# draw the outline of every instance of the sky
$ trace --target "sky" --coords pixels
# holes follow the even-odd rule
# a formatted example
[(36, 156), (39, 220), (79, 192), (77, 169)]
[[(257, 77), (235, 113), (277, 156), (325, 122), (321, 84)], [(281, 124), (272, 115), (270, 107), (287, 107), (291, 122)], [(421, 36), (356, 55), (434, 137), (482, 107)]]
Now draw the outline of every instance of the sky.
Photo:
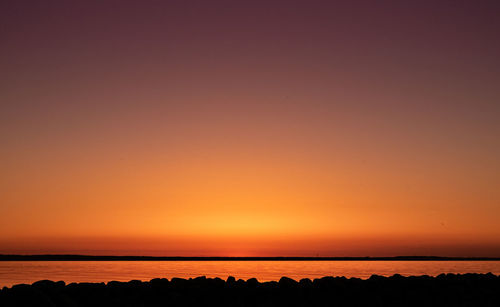
[(127, 255), (203, 256), (368, 256), (419, 255), (465, 256), (500, 256), (500, 5), (498, 1), (45, 1), (6, 1), (0, 3), (0, 253), (67, 253)]

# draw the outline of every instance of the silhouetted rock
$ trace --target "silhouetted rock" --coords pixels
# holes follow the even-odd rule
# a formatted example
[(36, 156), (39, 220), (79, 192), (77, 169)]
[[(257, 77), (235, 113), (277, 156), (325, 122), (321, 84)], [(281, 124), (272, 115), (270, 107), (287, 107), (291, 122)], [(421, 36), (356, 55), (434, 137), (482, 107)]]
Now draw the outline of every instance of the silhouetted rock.
[(155, 278), (150, 281), (151, 285), (160, 286), (164, 286), (168, 285), (169, 282), (168, 279), (164, 278)]
[(249, 287), (253, 287), (255, 288), (259, 283), (257, 279), (256, 278), (252, 278), (247, 280), (247, 284)]
[(299, 283), (298, 282), (290, 278), (286, 277), (281, 277), (279, 281), (279, 285), (282, 286), (288, 287), (295, 286)]
[(170, 280), (159, 278), (146, 282), (135, 280), (124, 282), (111, 281), (107, 283), (72, 283), (67, 285), (63, 282), (56, 282), (45, 280), (36, 282), (31, 285), (22, 284), (0, 289), (0, 307), (19, 306), (72, 306), (76, 307), (89, 306), (213, 306), (384, 306), (500, 306), (500, 276), (489, 274), (442, 274), (436, 277), (424, 276), (405, 277), (398, 274), (388, 277), (372, 275), (367, 281), (357, 278), (334, 277), (330, 276), (312, 280), (303, 278), (298, 282), (285, 276), (278, 281), (274, 281), (261, 283), (254, 277), (246, 281), (229, 276), (226, 281), (219, 278), (207, 278), (203, 276), (191, 279), (174, 278)]

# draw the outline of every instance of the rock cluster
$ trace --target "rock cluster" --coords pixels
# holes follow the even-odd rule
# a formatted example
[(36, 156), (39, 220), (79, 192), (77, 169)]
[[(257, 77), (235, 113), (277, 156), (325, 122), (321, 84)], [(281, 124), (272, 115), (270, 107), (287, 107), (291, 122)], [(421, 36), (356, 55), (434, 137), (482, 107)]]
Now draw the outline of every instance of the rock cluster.
[(134, 280), (127, 282), (111, 281), (107, 283), (76, 283), (66, 284), (62, 281), (56, 282), (45, 280), (36, 282), (31, 285), (22, 284), (0, 290), (0, 306), (162, 306), (500, 306), (500, 276), (489, 274), (443, 274), (436, 277), (424, 276), (404, 277), (400, 275), (385, 277), (375, 275), (365, 280), (356, 278), (334, 277), (325, 277), (313, 280), (305, 279), (297, 281), (283, 276), (279, 281), (259, 282), (254, 278), (246, 281), (230, 277), (225, 281), (219, 278), (198, 277), (193, 279), (172, 278), (171, 280), (160, 278), (145, 282)]

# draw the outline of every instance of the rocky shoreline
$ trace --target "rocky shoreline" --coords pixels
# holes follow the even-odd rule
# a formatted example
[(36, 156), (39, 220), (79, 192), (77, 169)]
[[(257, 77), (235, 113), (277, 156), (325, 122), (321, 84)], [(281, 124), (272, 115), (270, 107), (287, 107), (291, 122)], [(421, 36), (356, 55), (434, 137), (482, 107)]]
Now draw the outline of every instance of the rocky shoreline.
[(135, 280), (127, 282), (111, 281), (107, 283), (76, 283), (66, 284), (61, 281), (56, 282), (45, 280), (36, 282), (31, 285), (22, 284), (0, 289), (0, 306), (158, 306), (500, 306), (500, 276), (489, 274), (442, 274), (436, 277), (424, 276), (416, 276), (404, 277), (400, 275), (385, 277), (375, 275), (367, 279), (336, 277), (325, 277), (313, 280), (305, 279), (298, 281), (285, 277), (278, 281), (260, 282), (253, 278), (246, 281), (231, 277), (227, 279), (199, 277), (192, 279), (173, 278), (169, 280), (160, 278), (145, 282)]

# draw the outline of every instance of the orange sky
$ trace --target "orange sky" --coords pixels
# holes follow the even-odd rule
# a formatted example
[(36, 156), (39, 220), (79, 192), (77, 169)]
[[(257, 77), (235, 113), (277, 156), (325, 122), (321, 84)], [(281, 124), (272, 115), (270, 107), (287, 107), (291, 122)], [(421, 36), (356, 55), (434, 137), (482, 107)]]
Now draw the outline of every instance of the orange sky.
[(498, 23), (491, 7), (455, 6), (447, 2), (431, 7), (390, 2), (336, 3), (277, 2), (264, 8), (259, 2), (238, 6), (172, 3), (107, 5), (91, 2), (82, 5), (58, 3), (40, 7), (12, 2), (0, 8), (2, 46), (0, 84), (0, 253), (57, 253), (234, 256), (365, 256), (416, 255), (500, 256), (500, 97)]

